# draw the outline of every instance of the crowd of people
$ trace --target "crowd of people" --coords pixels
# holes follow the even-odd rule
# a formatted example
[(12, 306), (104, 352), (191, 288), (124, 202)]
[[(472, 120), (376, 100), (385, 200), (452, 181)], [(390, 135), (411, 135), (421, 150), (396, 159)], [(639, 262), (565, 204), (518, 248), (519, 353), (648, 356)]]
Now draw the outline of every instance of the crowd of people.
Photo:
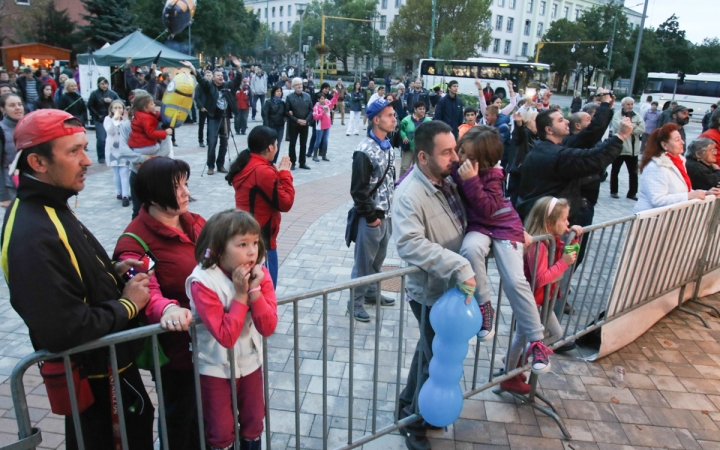
[[(624, 163), (630, 172), (629, 200), (637, 200), (636, 212), (719, 193), (720, 173), (716, 156), (720, 138), (720, 110), (709, 115), (707, 130), (685, 150), (684, 127), (692, 110), (671, 104), (661, 113), (650, 97), (637, 115), (632, 97), (623, 99), (621, 112), (613, 112), (616, 98), (605, 89), (567, 118), (548, 92), (521, 100), (508, 81), (509, 103), (478, 85), (478, 108), (465, 106), (452, 79), (443, 95), (430, 95), (419, 80), (376, 88), (372, 79), (346, 87), (341, 79), (315, 87), (312, 78), (280, 76), (275, 80), (258, 67), (246, 75), (238, 59), (231, 57), (232, 69), (197, 70), (189, 61), (181, 62), (197, 80), (198, 141), (208, 144), (207, 174), (222, 173), (234, 190), (236, 209), (219, 212), (207, 219), (190, 212), (190, 165), (172, 156), (173, 128), (162, 127), (155, 101), (173, 74), (165, 72), (158, 83), (155, 66), (133, 73), (127, 60), (126, 77), (134, 87), (129, 108), (101, 77), (86, 106), (77, 93), (77, 81), (67, 77), (59, 101), (54, 100), (60, 88), (32, 75), (0, 97), (3, 182), (0, 205), (7, 208), (3, 227), (2, 268), (8, 282), (12, 306), (28, 326), (33, 347), (58, 352), (122, 330), (158, 323), (168, 331), (159, 340), (167, 361), (155, 376), (162, 376), (169, 447), (177, 450), (200, 448), (192, 352), (198, 355), (205, 440), (211, 449), (234, 449), (235, 434), (230, 367), (234, 365), (242, 450), (260, 450), (264, 415), (261, 337), (273, 334), (278, 322), (275, 288), (278, 282), (277, 238), (283, 212), (291, 211), (295, 198), (292, 169), (309, 169), (307, 157), (328, 162), (329, 131), (336, 113), (345, 121), (344, 102), (350, 107), (346, 135), (359, 135), (361, 115), (367, 128), (353, 155), (346, 243), (355, 243), (352, 279), (380, 273), (392, 240), (404, 262), (422, 269), (407, 276), (406, 295), (421, 332), (396, 413), (399, 420), (418, 412), (416, 392), (427, 379), (434, 334), (428, 318), (432, 306), (450, 287), (457, 286), (483, 315), (479, 342), (491, 341), (496, 331), (485, 262), (492, 250), (518, 329), (504, 359), (506, 371), (530, 363), (534, 374), (550, 371), (550, 345), (564, 336), (558, 318), (566, 311), (552, 310), (544, 324), (540, 314), (547, 290), (555, 296), (565, 274), (582, 261), (582, 251), (564, 251), (567, 244), (584, 241), (583, 227), (591, 224), (606, 170), (611, 167), (610, 198), (619, 198), (617, 177)], [(116, 441), (111, 408), (118, 395), (122, 397), (130, 449), (152, 449), (154, 411), (135, 362), (135, 343), (117, 345), (120, 393), (110, 389), (106, 351), (94, 351), (73, 357), (94, 399), (79, 414), (86, 448), (110, 449)], [(112, 167), (119, 201), (133, 208), (133, 219), (117, 241), (112, 259), (68, 206), (67, 199), (83, 190), (89, 165), (85, 127), (87, 110), (96, 128), (97, 159)], [(355, 321), (370, 322), (365, 305), (393, 306), (396, 301), (371, 284), (357, 287), (346, 305)], [(414, 422), (401, 429), (410, 450), (430, 449), (426, 423)], [(248, 132), (246, 149), (225, 169), (231, 118), (237, 135)], [(500, 383), (502, 389), (525, 395), (531, 390), (524, 373)], [(195, 315), (204, 325), (192, 349), (187, 329)], [(66, 448), (78, 448), (73, 418), (66, 419)], [(550, 241), (533, 241), (532, 235), (551, 235), (555, 243), (554, 265), (547, 264)], [(279, 156), (283, 136), (289, 141), (288, 155)], [(28, 109), (28, 97), (38, 106), (55, 103), (57, 107)], [(396, 151), (400, 151), (400, 174), (396, 173)], [(44, 273), (46, 283), (36, 283), (36, 273)], [(249, 127), (248, 117), (263, 124)]]

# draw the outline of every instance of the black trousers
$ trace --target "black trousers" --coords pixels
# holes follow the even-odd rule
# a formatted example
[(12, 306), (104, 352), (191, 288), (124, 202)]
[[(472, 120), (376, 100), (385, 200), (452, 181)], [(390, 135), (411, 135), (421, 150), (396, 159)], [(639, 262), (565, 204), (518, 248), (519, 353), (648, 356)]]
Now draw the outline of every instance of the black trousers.
[(299, 135), (300, 141), (299, 163), (301, 166), (306, 164), (306, 155), (308, 132), (308, 126), (299, 126), (292, 124), (289, 127), (289, 156), (292, 164), (295, 164), (298, 159), (296, 153), (296, 142)]
[[(409, 372), (406, 386), (400, 395), (398, 409), (399, 411), (398, 418), (402, 419), (418, 412), (419, 410), (415, 394), (422, 386), (429, 377), (429, 363), (433, 356), (432, 345), (435, 334), (430, 323), (430, 313), (431, 307), (425, 306), (413, 300), (408, 303), (421, 329), (421, 334), (415, 350)], [(422, 436), (426, 435), (426, 430), (421, 421), (419, 421), (405, 427), (406, 431), (411, 434)], [(423, 308), (425, 311), (425, 325), (423, 328), (421, 320)], [(418, 369), (420, 372), (420, 379), (418, 383)], [(419, 360), (422, 354), (422, 361)]]
[(636, 195), (638, 190), (638, 156), (620, 155), (613, 161), (611, 171), (610, 189), (611, 193), (618, 193), (618, 176), (623, 163), (627, 166), (629, 177), (629, 189), (627, 195), (628, 197), (632, 197)]
[[(135, 450), (150, 450), (154, 449), (153, 440), (153, 430), (154, 408), (144, 386), (137, 367), (134, 365), (119, 374), (125, 422), (128, 441), (128, 448)], [(94, 403), (85, 411), (80, 414), (80, 418), (85, 448), (96, 450), (114, 450), (114, 440), (109, 383), (108, 378), (89, 379), (91, 390), (95, 399)], [(76, 450), (78, 446), (72, 416), (66, 416), (65, 422), (66, 444), (66, 450)]]
[(201, 143), (205, 142), (204, 135), (205, 124), (207, 119), (207, 111), (199, 111), (199, 116), (198, 137), (198, 142)]
[(195, 387), (193, 370), (182, 370), (161, 368), (161, 371), (169, 448), (175, 450), (200, 450), (200, 438), (198, 427), (197, 408), (195, 398)]
[(131, 218), (134, 219), (139, 215), (139, 211), (142, 204), (136, 192), (135, 186), (137, 175), (137, 173), (131, 170), (130, 172), (129, 181), (131, 197), (132, 207), (132, 214)]

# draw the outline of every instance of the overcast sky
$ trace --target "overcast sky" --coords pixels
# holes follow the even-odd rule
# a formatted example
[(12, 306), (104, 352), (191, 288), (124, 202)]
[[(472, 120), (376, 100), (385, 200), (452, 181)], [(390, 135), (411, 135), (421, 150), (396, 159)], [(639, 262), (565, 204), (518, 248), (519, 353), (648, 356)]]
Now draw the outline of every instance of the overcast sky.
[[(645, 28), (651, 27), (656, 28), (674, 13), (679, 17), (680, 28), (686, 31), (686, 36), (691, 42), (699, 44), (705, 37), (716, 37), (720, 34), (717, 27), (717, 14), (709, 11), (717, 11), (718, 5), (714, 0), (692, 0), (688, 2), (673, 0), (649, 0)], [(642, 13), (643, 9), (642, 0), (625, 0), (625, 6)]]

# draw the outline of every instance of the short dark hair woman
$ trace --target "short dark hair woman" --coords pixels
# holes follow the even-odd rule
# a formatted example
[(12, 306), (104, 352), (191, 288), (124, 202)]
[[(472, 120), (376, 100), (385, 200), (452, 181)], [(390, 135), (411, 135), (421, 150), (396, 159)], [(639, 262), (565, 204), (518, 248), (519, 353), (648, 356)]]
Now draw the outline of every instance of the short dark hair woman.
[(260, 224), (261, 232), (267, 251), (267, 267), (273, 281), (273, 285), (277, 286), (278, 263), (276, 238), (279, 232), (282, 212), (288, 212), (292, 208), (295, 194), (292, 176), (290, 172), (291, 163), (289, 157), (284, 156), (277, 167), (271, 164), (278, 151), (278, 133), (271, 128), (263, 126), (252, 129), (248, 136), (248, 149), (241, 152), (230, 168), (225, 180), (235, 189), (236, 208), (251, 213)]
[(277, 162), (283, 137), (286, 118), (286, 104), (283, 100), (282, 86), (275, 86), (271, 88), (270, 98), (263, 104), (262, 112), (263, 126), (271, 128), (276, 131), (278, 143), (277, 144), (277, 151), (272, 162), (273, 164)]
[(165, 329), (179, 332), (159, 335), (160, 344), (169, 360), (161, 369), (169, 446), (173, 449), (190, 450), (200, 448), (196, 413), (194, 376), (190, 346), (190, 335), (186, 331), (192, 318), (189, 299), (186, 292), (185, 281), (195, 267), (195, 245), (206, 220), (189, 211), (188, 206), (191, 199), (187, 183), (190, 176), (190, 168), (186, 162), (165, 157), (156, 157), (145, 162), (138, 170), (135, 187), (142, 204), (139, 215), (125, 228), (125, 233), (132, 233), (140, 239), (123, 233), (117, 244), (113, 256), (114, 260), (138, 259), (146, 253), (144, 244), (157, 260), (149, 285), (150, 300), (145, 309), (145, 315), (148, 323), (159, 323)]

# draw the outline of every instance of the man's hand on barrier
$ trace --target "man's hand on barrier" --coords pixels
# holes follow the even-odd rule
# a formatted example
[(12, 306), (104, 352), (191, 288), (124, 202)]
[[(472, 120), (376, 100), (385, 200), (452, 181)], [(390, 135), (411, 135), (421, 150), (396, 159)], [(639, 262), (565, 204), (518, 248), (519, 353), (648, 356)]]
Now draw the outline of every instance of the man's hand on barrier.
[(183, 308), (176, 305), (172, 305), (167, 308), (160, 321), (161, 327), (166, 330), (175, 331), (187, 331), (189, 325), (193, 319), (192, 313), (189, 309)]
[(631, 134), (633, 130), (632, 120), (628, 117), (624, 117), (620, 122), (618, 130), (616, 134), (621, 140), (625, 141)]
[(127, 282), (122, 294), (122, 298), (128, 299), (134, 303), (138, 310), (142, 310), (146, 306), (149, 301), (149, 290), (148, 286), (150, 279), (150, 275), (143, 273), (139, 273)]
[(575, 262), (577, 258), (577, 252), (570, 252), (572, 253), (567, 253), (563, 254), (562, 259), (566, 262), (568, 266), (572, 266)]
[(702, 190), (693, 190), (689, 192), (688, 196), (688, 200), (697, 199), (701, 200), (705, 200), (706, 194), (706, 192)]

